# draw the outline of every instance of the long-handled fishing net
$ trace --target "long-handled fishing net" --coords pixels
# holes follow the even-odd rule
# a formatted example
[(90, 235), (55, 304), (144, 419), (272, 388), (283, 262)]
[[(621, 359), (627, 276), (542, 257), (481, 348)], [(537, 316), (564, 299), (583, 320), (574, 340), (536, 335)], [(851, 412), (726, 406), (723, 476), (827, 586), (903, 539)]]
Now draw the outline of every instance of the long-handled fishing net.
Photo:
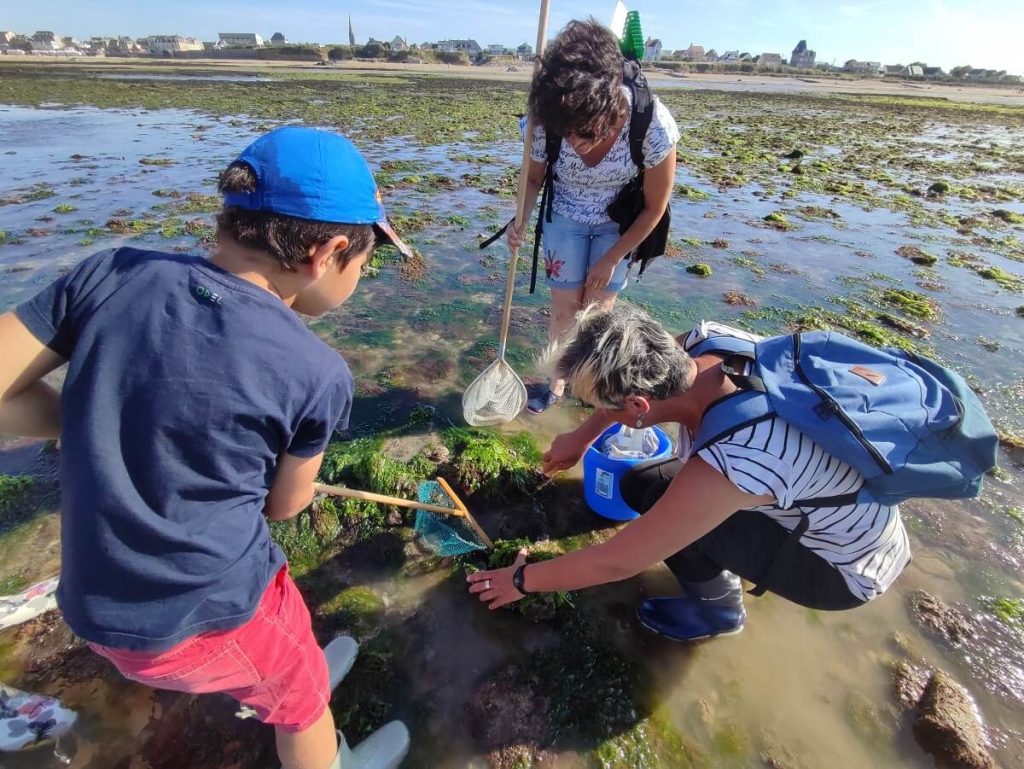
[(437, 555), (447, 557), (493, 548), (493, 543), (476, 521), (463, 502), (443, 478), (418, 483), (416, 501), (343, 487), (315, 483), (316, 492), (415, 509), (416, 513), (414, 529), (426, 546)]
[[(475, 426), (488, 426), (508, 422), (521, 412), (525, 406), (528, 398), (525, 386), (520, 378), (504, 358), (509, 328), (518, 254), (518, 249), (512, 249), (510, 255), (497, 359), (470, 384), (463, 396), (463, 411), (466, 422)], [(533, 133), (533, 118), (529, 117), (524, 137), (523, 156), (518, 185), (517, 206), (514, 228), (521, 233), (524, 228), (527, 181)], [(545, 45), (549, 0), (541, 0), (534, 72), (536, 74)]]

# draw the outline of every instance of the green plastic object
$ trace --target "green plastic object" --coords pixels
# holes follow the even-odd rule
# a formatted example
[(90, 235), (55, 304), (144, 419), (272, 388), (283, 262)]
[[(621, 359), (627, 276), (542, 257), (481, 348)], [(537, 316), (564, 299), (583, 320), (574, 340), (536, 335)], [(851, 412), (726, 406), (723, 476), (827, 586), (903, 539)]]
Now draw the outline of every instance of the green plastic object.
[(641, 61), (644, 56), (645, 48), (644, 37), (638, 11), (628, 11), (620, 44), (620, 48), (624, 56)]
[[(414, 529), (428, 548), (441, 557), (451, 557), (479, 550), (486, 550), (486, 546), (462, 516), (454, 515), (450, 516), (419, 509), (416, 512)], [(454, 503), (436, 481), (426, 481), (419, 484), (418, 491), (418, 501), (425, 503), (455, 508)]]

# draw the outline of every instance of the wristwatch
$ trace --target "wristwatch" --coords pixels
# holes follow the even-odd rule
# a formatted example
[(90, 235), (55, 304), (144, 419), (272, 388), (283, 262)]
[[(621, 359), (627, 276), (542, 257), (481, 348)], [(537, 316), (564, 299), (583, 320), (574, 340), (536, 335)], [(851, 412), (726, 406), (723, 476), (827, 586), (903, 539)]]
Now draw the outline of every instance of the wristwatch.
[(524, 587), (524, 574), (527, 564), (523, 564), (515, 570), (512, 576), (512, 581), (514, 588), (523, 595), (529, 595), (533, 594)]

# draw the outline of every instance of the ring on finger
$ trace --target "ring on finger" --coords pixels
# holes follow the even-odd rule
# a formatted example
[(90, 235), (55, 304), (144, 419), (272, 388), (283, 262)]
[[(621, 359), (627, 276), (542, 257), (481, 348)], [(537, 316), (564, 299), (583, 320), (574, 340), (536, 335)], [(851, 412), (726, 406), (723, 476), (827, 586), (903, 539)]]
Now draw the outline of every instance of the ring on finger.
[(491, 581), (488, 579), (484, 581), (484, 589), (486, 590), (490, 590), (491, 586)]

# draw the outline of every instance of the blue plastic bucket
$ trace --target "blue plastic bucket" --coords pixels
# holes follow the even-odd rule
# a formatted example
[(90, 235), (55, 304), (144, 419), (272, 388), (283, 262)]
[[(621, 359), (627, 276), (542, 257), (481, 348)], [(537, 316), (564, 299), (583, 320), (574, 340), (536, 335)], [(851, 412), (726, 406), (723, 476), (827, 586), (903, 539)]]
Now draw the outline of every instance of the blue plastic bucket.
[(620, 493), (620, 479), (632, 467), (640, 462), (668, 457), (672, 450), (672, 444), (666, 433), (657, 426), (653, 428), (658, 439), (658, 449), (652, 456), (642, 459), (616, 458), (608, 457), (599, 450), (609, 436), (617, 434), (623, 425), (613, 425), (598, 437), (584, 455), (584, 497), (589, 507), (597, 514), (609, 519), (621, 521), (631, 520), (639, 517), (639, 513), (628, 506), (623, 500)]

